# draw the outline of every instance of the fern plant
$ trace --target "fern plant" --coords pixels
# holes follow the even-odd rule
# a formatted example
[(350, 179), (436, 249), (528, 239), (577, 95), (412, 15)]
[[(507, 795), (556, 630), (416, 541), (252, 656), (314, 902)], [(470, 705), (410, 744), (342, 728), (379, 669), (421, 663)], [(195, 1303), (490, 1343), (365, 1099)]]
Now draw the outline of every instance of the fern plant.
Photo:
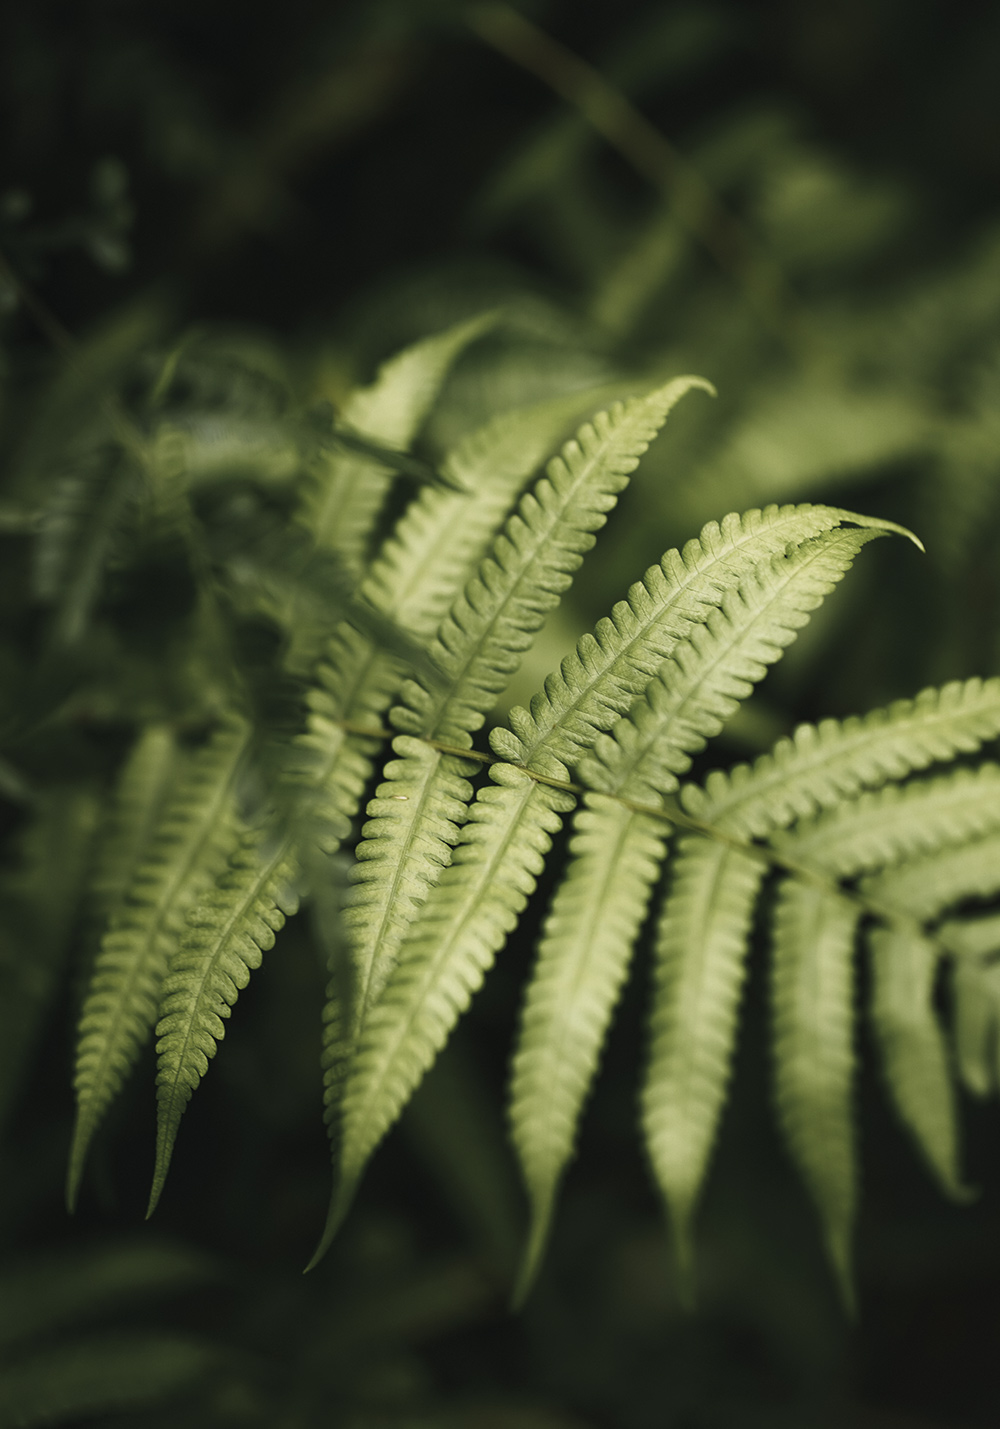
[[(329, 1216), (312, 1264), (321, 1257), (348, 1211), (368, 1162), (440, 1051), (530, 901), (555, 838), (568, 827), (567, 854), (542, 932), (511, 1065), (510, 1126), (531, 1209), (517, 1298), (527, 1294), (541, 1260), (562, 1181), (619, 992), (648, 926), (654, 966), (640, 1124), (653, 1171), (669, 1211), (683, 1280), (690, 1283), (693, 1224), (730, 1078), (748, 950), (758, 916), (770, 927), (775, 1104), (781, 1130), (818, 1211), (830, 1260), (849, 1303), (857, 1170), (852, 1102), (858, 957), (870, 960), (873, 1028), (890, 1099), (945, 1192), (962, 1199), (954, 1072), (977, 1095), (996, 1086), (1000, 863), (1000, 770), (982, 756), (1000, 733), (1000, 680), (955, 682), (857, 718), (802, 726), (754, 762), (687, 780), (684, 776), (871, 541), (904, 528), (826, 504), (771, 505), (711, 522), (680, 550), (669, 550), (565, 657), (528, 704), (495, 715), (526, 652), (576, 575), (638, 463), (680, 399), (708, 382), (681, 376), (623, 401), (575, 391), (497, 416), (431, 460), (415, 443), (451, 363), (504, 319), (494, 313), (426, 339), (393, 360), (330, 421), (244, 354), (235, 360), (249, 395), (225, 414), (228, 456), (212, 465), (220, 434), (217, 399), (198, 410), (196, 377), (219, 363), (219, 349), (178, 347), (147, 368), (150, 398), (103, 433), (107, 471), (131, 471), (109, 508), (110, 475), (81, 476), (72, 521), (59, 483), (41, 516), (41, 552), (60, 537), (67, 572), (87, 572), (88, 605), (72, 622), (74, 577), (44, 565), (57, 645), (70, 649), (101, 616), (102, 583), (129, 582), (129, 551), (168, 543), (191, 588), (170, 658), (174, 684), (134, 714), (134, 747), (119, 774), (90, 880), (98, 934), (79, 1024), (69, 1202), (76, 1202), (93, 1140), (145, 1044), (155, 1037), (159, 1120), (150, 1212), (161, 1196), (183, 1113), (215, 1054), (239, 994), (303, 899), (328, 923), (329, 983), (323, 1022), (324, 1103), (335, 1168)], [(936, 1001), (938, 973), (952, 976), (953, 1029), (945, 1030)], [(177, 693), (210, 669), (199, 705), (179, 719)], [(266, 660), (246, 655), (246, 631), (269, 634)], [(337, 878), (339, 848), (354, 851), (347, 887)], [(276, 711), (275, 686), (303, 697)], [(271, 404), (261, 440), (261, 393)]]

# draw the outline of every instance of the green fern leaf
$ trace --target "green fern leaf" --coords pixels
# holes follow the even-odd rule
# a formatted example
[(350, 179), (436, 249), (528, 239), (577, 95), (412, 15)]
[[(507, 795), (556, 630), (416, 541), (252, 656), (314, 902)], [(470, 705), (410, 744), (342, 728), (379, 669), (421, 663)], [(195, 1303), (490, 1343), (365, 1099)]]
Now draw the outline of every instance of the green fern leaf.
[(991, 897), (1000, 892), (1000, 836), (991, 834), (929, 856), (911, 859), (881, 874), (870, 876), (862, 881), (861, 890), (877, 904), (906, 918), (923, 924), (942, 914), (948, 907), (965, 899)]
[(418, 637), (432, 637), (454, 600), (483, 559), (525, 483), (549, 453), (565, 427), (567, 416), (581, 408), (580, 392), (497, 416), (459, 442), (442, 463), (442, 474), (456, 489), (424, 488), (411, 503), (373, 563), (360, 590), (363, 597), (376, 608), (401, 620)]
[(692, 816), (742, 836), (759, 837), (853, 796), (866, 787), (876, 787), (962, 753), (971, 753), (1000, 733), (1000, 678), (954, 682), (860, 717), (800, 726), (791, 738), (784, 739), (752, 765), (739, 765), (727, 774), (717, 771), (708, 776), (703, 790), (691, 785), (684, 790), (683, 805)]
[(586, 795), (586, 806), (576, 817), (570, 867), (557, 892), (544, 929), (535, 972), (526, 997), (511, 1083), (510, 1124), (532, 1205), (531, 1230), (514, 1299), (519, 1304), (530, 1288), (546, 1241), (559, 1179), (571, 1155), (579, 1114), (594, 1074), (611, 1014), (627, 972), (629, 960), (667, 844), (661, 823), (599, 795)]
[(775, 1080), (778, 1117), (790, 1150), (816, 1204), (824, 1227), (827, 1250), (846, 1303), (852, 1306), (851, 1241), (856, 1199), (855, 1147), (851, 1108), (854, 938), (860, 910), (838, 894), (791, 877), (781, 882), (774, 921), (773, 996)]
[(847, 802), (812, 821), (804, 821), (787, 833), (778, 833), (772, 842), (798, 863), (846, 878), (962, 843), (1000, 829), (1000, 765), (985, 764), (974, 771), (960, 768), (940, 777), (903, 786), (891, 785)]
[(392, 745), (399, 758), (385, 766), (385, 781), (368, 806), (369, 821), (364, 827), (352, 876), (355, 886), (344, 916), (354, 944), (357, 982), (354, 1020), (359, 1026), (379, 995), (395, 962), (398, 948), (447, 859), (446, 853), (455, 843), (473, 791), (466, 777), (476, 766), (441, 754), (426, 742), (399, 735)]
[(514, 734), (495, 730), (491, 740), (500, 757), (531, 767), (538, 751), (572, 765), (592, 744), (596, 733), (606, 730), (628, 710), (681, 638), (707, 615), (748, 572), (763, 561), (849, 521), (864, 526), (866, 519), (836, 508), (804, 505), (765, 508), (707, 523), (697, 539), (665, 555), (596, 628), (592, 636), (586, 634), (532, 700), (529, 711), (515, 706), (508, 717)]
[[(695, 385), (711, 389), (699, 379), (681, 377), (643, 398), (617, 405), (580, 429), (508, 520), (492, 551), (442, 624), (430, 653), (449, 681), (440, 694), (409, 680), (391, 717), (401, 729), (466, 748), (548, 612), (557, 603), (640, 458), (678, 400)], [(418, 930), (402, 945), (399, 961), (386, 986), (376, 1022), (362, 1029), (357, 1059), (346, 1088), (340, 1189), (335, 1194), (323, 1246), (327, 1245), (371, 1152), (392, 1125), (466, 1004), (455, 990), (478, 982), (512, 924), (506, 897), (483, 902), (483, 928), (458, 945), (451, 964), (432, 958), (447, 992), (425, 978), (428, 952)], [(534, 830), (526, 821), (517, 833), (524, 846), (514, 850), (511, 872), (518, 911), (531, 887), (541, 831), (547, 850), (555, 808), (572, 806), (548, 791), (548, 802), (537, 800), (541, 822)], [(481, 821), (501, 840), (504, 820), (489, 815)], [(527, 807), (535, 797), (530, 790), (510, 801)], [(457, 910), (463, 899), (442, 891), (443, 900)], [(428, 1010), (417, 1003), (433, 990), (436, 1005)], [(382, 956), (375, 947), (369, 961), (379, 965)], [(361, 1115), (367, 1120), (363, 1136), (356, 1128)], [(477, 825), (476, 842), (483, 842), (483, 828)], [(440, 1012), (451, 1004), (451, 1022)]]
[[(483, 314), (416, 343), (383, 364), (372, 386), (352, 392), (342, 408), (341, 421), (347, 430), (400, 450), (407, 449), (430, 410), (448, 370), (462, 350), (496, 323), (495, 314)], [(368, 456), (331, 450), (322, 454), (306, 486), (300, 518), (320, 547), (336, 550), (351, 569), (364, 565), (373, 525), (394, 474), (389, 468)]]
[(712, 390), (702, 379), (685, 377), (598, 415), (549, 464), (545, 474), (509, 518), (492, 551), (444, 621), (430, 653), (449, 680), (442, 693), (430, 693), (409, 681), (402, 694), (403, 707), (393, 713), (397, 725), (410, 733), (432, 734), (440, 740), (466, 746), (494, 703), (547, 614), (565, 592), (631, 473), (677, 402), (694, 387)]
[(298, 907), (295, 886), (297, 867), (287, 853), (287, 842), (280, 840), (277, 847), (265, 848), (259, 831), (246, 833), (228, 868), (208, 895), (188, 913), (188, 933), (171, 959), (160, 1002), (161, 1017), (156, 1029), (158, 1065), (157, 1081), (158, 1121), (156, 1162), (147, 1216), (153, 1212), (162, 1191), (181, 1118), (225, 1031), (224, 1021), (237, 999), (288, 915)]
[[(361, 1031), (343, 1101), (341, 1167), (323, 1237), (310, 1265), (315, 1265), (327, 1249), (348, 1208), (367, 1161), (434, 1060), (527, 903), (563, 815), (573, 806), (572, 796), (541, 784), (511, 766), (497, 765), (490, 772), (493, 782), (473, 805), (453, 862), (445, 868), (400, 954), (400, 958)], [(481, 846), (487, 856), (476, 857)]]
[[(408, 507), (360, 586), (360, 597), (388, 617), (405, 621), (406, 630), (419, 638), (430, 637), (477, 562), (486, 538), (492, 536), (522, 484), (545, 453), (553, 422), (553, 405), (561, 427), (565, 413), (560, 405), (546, 403), (531, 411), (508, 432), (493, 422), (461, 443), (445, 462), (447, 472), (470, 487), (466, 494), (426, 487)], [(318, 669), (319, 686), (308, 695), (311, 711), (308, 730), (299, 741), (299, 755), (313, 767), (312, 781), (323, 789), (341, 819), (353, 817), (372, 767), (370, 756), (376, 746), (362, 738), (345, 736), (342, 721), (379, 728), (381, 717), (398, 693), (402, 666), (349, 624), (339, 626)]]
[(994, 959), (1000, 948), (1000, 915), (994, 915), (942, 924), (937, 930), (938, 940), (954, 954), (950, 961), (954, 1027), (954, 1040), (958, 1073), (965, 1087), (975, 1096), (987, 1097), (1000, 1085), (1000, 965)]
[(670, 1211), (682, 1284), (691, 1290), (691, 1226), (728, 1086), (750, 927), (765, 865), (747, 853), (695, 835), (682, 839), (674, 855), (671, 889), (661, 912), (656, 939), (656, 987), (650, 1015), (651, 1054), (642, 1098), (644, 1134), (655, 1174)]
[(579, 761), (578, 774), (585, 785), (606, 792), (626, 792), (633, 798), (644, 798), (677, 788), (676, 775), (690, 768), (690, 752), (703, 748), (707, 738), (717, 734), (770, 664), (774, 663), (831, 589), (841, 579), (861, 547), (882, 533), (871, 530), (840, 529), (809, 540), (782, 557), (773, 557), (747, 574), (736, 589), (726, 592), (719, 608), (710, 611), (704, 624), (695, 626), (660, 669), (643, 697), (609, 735), (598, 734), (591, 753)]
[(158, 825), (164, 803), (183, 766), (183, 751), (179, 748), (172, 726), (152, 723), (141, 732), (123, 766), (111, 808), (103, 830), (91, 883), (91, 898), (96, 914), (104, 920), (120, 905), (132, 883)]
[(939, 961), (939, 949), (914, 926), (900, 925), (874, 929), (871, 935), (873, 977), (872, 1020), (880, 1049), (887, 1088), (900, 1118), (913, 1135), (943, 1190), (956, 1200), (969, 1200), (970, 1192), (961, 1182), (958, 1160), (958, 1138), (955, 1093), (945, 1042), (933, 1005), (934, 983)]
[[(571, 1149), (573, 1132), (592, 1076), (611, 1011), (665, 846), (648, 817), (604, 803), (590, 811), (590, 826), (604, 828), (606, 839), (593, 838), (582, 869), (576, 857), (554, 902), (552, 932), (543, 937), (535, 983), (543, 989), (541, 1006), (529, 995), (516, 1079), (513, 1124), (533, 1205), (533, 1226), (521, 1290), (526, 1289), (540, 1253), (557, 1181)], [(689, 763), (688, 751), (700, 747), (745, 696), (848, 567), (858, 549), (879, 532), (838, 529), (827, 532), (745, 574), (738, 587), (723, 594), (721, 608), (709, 611), (706, 625), (692, 627), (632, 709), (608, 735), (598, 735), (594, 754), (579, 761), (580, 778), (609, 794), (655, 804)], [(596, 913), (586, 892), (597, 887), (608, 891), (607, 921)], [(556, 1077), (546, 1061), (546, 1049), (553, 1044), (563, 1050), (564, 1078)], [(544, 985), (562, 985), (561, 997), (547, 996)], [(646, 857), (636, 864), (633, 854), (644, 845)], [(576, 972), (585, 956), (589, 979)]]
[[(80, 1018), (75, 1081), (77, 1108), (67, 1182), (67, 1198), (71, 1209), (75, 1203), (89, 1146), (108, 1108), (125, 1081), (155, 1022), (161, 984), (170, 958), (184, 929), (184, 917), (220, 870), (238, 832), (233, 800), (234, 781), (246, 748), (248, 732), (242, 721), (230, 720), (190, 759), (182, 778), (142, 856), (131, 883), (102, 942)], [(148, 755), (147, 739), (138, 752)]]

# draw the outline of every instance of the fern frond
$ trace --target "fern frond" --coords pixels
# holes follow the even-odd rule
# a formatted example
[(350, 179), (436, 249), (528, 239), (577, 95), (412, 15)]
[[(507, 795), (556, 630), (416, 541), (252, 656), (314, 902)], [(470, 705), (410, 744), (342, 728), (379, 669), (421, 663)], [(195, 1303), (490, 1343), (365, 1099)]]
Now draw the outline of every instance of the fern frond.
[[(553, 1042), (565, 1052), (563, 1084), (551, 1071), (516, 1086), (512, 1118), (517, 1146), (531, 1156), (522, 1162), (535, 1210), (524, 1288), (540, 1253), (555, 1186), (569, 1153), (582, 1102), (595, 1068), (600, 1045), (665, 845), (649, 817), (604, 803), (590, 811), (590, 824), (607, 829), (574, 859), (553, 907), (553, 922), (543, 938), (536, 977), (547, 1014), (533, 1007), (534, 985), (530, 992), (519, 1054), (521, 1067), (545, 1061), (545, 1050)], [(708, 611), (706, 625), (694, 626), (663, 664), (642, 698), (608, 735), (598, 735), (594, 754), (579, 761), (580, 779), (608, 793), (651, 803), (676, 786), (675, 773), (687, 769), (689, 757), (737, 706), (848, 567), (858, 549), (879, 532), (838, 529), (827, 532), (745, 574), (738, 587), (723, 594), (721, 608)], [(537, 1149), (549, 1128), (559, 1128), (546, 1144), (551, 1158), (540, 1175)], [(592, 889), (608, 890), (607, 917), (599, 916), (592, 903)], [(565, 980), (569, 983), (558, 1001), (545, 995), (544, 986)], [(645, 846), (647, 857), (635, 865), (633, 839)], [(590, 979), (575, 974), (585, 955)], [(686, 1228), (678, 1234), (687, 1261)]]
[(864, 787), (876, 787), (962, 753), (972, 753), (1000, 733), (1000, 678), (973, 679), (922, 691), (914, 700), (902, 700), (861, 717), (802, 726), (751, 765), (742, 764), (726, 774), (718, 770), (709, 775), (702, 790), (690, 785), (684, 792), (683, 805), (691, 815), (734, 833), (757, 838), (858, 794)]
[(765, 508), (707, 523), (697, 539), (688, 542), (682, 551), (670, 550), (614, 608), (545, 681), (544, 688), (531, 701), (530, 710), (515, 706), (508, 717), (514, 734), (498, 729), (491, 737), (496, 752), (505, 759), (531, 766), (538, 750), (572, 765), (591, 746), (596, 733), (606, 730), (629, 709), (679, 641), (755, 566), (847, 521), (864, 526), (866, 519), (832, 507), (802, 505)]
[(158, 1118), (156, 1162), (147, 1216), (155, 1209), (165, 1181), (181, 1117), (225, 1031), (224, 1021), (234, 1004), (289, 914), (297, 908), (295, 886), (297, 867), (283, 840), (267, 848), (259, 830), (246, 833), (214, 888), (189, 912), (187, 934), (171, 959), (160, 1001), (160, 1020), (156, 1028), (158, 1065), (157, 1082)]
[[(372, 386), (352, 392), (342, 408), (341, 421), (348, 430), (401, 450), (407, 449), (428, 414), (448, 370), (461, 351), (497, 321), (494, 314), (485, 314), (461, 323), (412, 345), (383, 364)], [(335, 450), (322, 453), (306, 485), (299, 517), (319, 547), (337, 550), (349, 568), (359, 569), (364, 563), (373, 526), (393, 476), (392, 470), (368, 456)]]
[(911, 859), (881, 874), (869, 876), (862, 881), (861, 887), (865, 894), (883, 906), (918, 922), (926, 922), (940, 915), (951, 905), (965, 899), (994, 897), (1000, 890), (1000, 836), (992, 834), (928, 856)]
[(644, 696), (609, 734), (598, 734), (591, 752), (578, 762), (578, 777), (591, 788), (641, 799), (677, 788), (677, 775), (690, 768), (690, 753), (703, 748), (708, 738), (715, 735), (808, 620), (810, 614), (848, 570), (857, 552), (881, 532), (845, 528), (826, 533), (749, 571), (736, 589), (726, 592), (719, 608), (709, 611), (704, 624), (694, 626), (649, 684)]
[(841, 895), (790, 877), (779, 888), (774, 924), (773, 992), (775, 1087), (778, 1116), (790, 1151), (814, 1199), (824, 1227), (827, 1250), (847, 1305), (853, 1304), (850, 1244), (855, 1212), (856, 1186), (854, 1133), (851, 1107), (854, 938), (860, 910)]
[(381, 611), (396, 616), (418, 637), (432, 637), (456, 596), (478, 567), (525, 483), (549, 453), (566, 426), (567, 416), (581, 408), (581, 394), (576, 393), (499, 415), (463, 439), (447, 455), (440, 469), (455, 489), (424, 488), (411, 503), (372, 564), (361, 589), (363, 597)]
[[(102, 941), (80, 1017), (75, 1080), (77, 1108), (67, 1181), (67, 1204), (74, 1206), (89, 1146), (107, 1110), (126, 1079), (155, 1022), (160, 989), (169, 959), (184, 931), (184, 917), (219, 872), (238, 832), (234, 803), (234, 782), (248, 742), (248, 730), (241, 720), (229, 720), (189, 761), (152, 837), (141, 850), (133, 878)], [(148, 755), (146, 738), (138, 751)], [(136, 771), (128, 770), (130, 784)]]
[(694, 387), (712, 390), (701, 378), (678, 378), (645, 397), (619, 403), (584, 426), (551, 462), (531, 493), (524, 496), (475, 577), (445, 619), (430, 652), (450, 682), (441, 693), (431, 694), (409, 681), (402, 694), (403, 707), (394, 714), (395, 723), (408, 733), (431, 734), (443, 741), (465, 745), (499, 695), (546, 616), (566, 590), (640, 458), (680, 398)]
[(158, 825), (164, 803), (174, 786), (185, 759), (172, 727), (164, 724), (153, 724), (146, 727), (137, 738), (123, 766), (98, 848), (91, 883), (91, 898), (96, 915), (106, 918), (118, 907), (132, 883)]
[(1000, 948), (1000, 915), (994, 914), (975, 919), (944, 923), (937, 930), (938, 941), (955, 954), (950, 960), (955, 1052), (958, 1073), (966, 1089), (980, 1098), (990, 1095), (1000, 1083), (1000, 965), (994, 959)]
[(573, 805), (572, 795), (539, 783), (512, 766), (498, 765), (490, 769), (492, 783), (472, 806), (452, 863), (444, 869), (361, 1032), (344, 1095), (340, 1170), (323, 1237), (310, 1265), (315, 1265), (325, 1252), (349, 1207), (365, 1165), (432, 1063), (528, 901), (562, 817)]
[(428, 891), (447, 862), (473, 792), (467, 778), (476, 766), (440, 753), (426, 742), (399, 735), (392, 746), (399, 758), (385, 766), (385, 780), (368, 806), (369, 822), (364, 826), (352, 875), (354, 887), (344, 915), (354, 946), (357, 983), (355, 1019), (359, 1025), (377, 998), (396, 960), (396, 953)]
[[(561, 428), (565, 415), (561, 403), (541, 403), (509, 431), (495, 421), (463, 441), (444, 463), (448, 473), (469, 488), (466, 494), (426, 487), (408, 507), (360, 586), (360, 596), (387, 617), (404, 621), (406, 630), (419, 638), (429, 637), (471, 573), (487, 537), (492, 537), (521, 486), (543, 457), (556, 416)], [(299, 742), (299, 750), (316, 768), (315, 781), (331, 792), (341, 816), (352, 817), (372, 766), (368, 757), (376, 746), (354, 736), (346, 738), (339, 721), (378, 726), (382, 716), (397, 694), (403, 672), (399, 662), (350, 625), (340, 625), (318, 670), (319, 688), (311, 692), (309, 729)], [(350, 765), (344, 780), (338, 783), (341, 756)]]
[(900, 1119), (910, 1131), (943, 1190), (955, 1200), (969, 1200), (971, 1192), (960, 1181), (956, 1098), (944, 1037), (933, 1006), (934, 985), (940, 954), (938, 947), (921, 933), (918, 925), (901, 923), (873, 930), (870, 937), (873, 975), (871, 1014), (881, 1053), (885, 1082)]
[(558, 1184), (572, 1151), (580, 1111), (594, 1075), (610, 1018), (628, 969), (629, 960), (667, 845), (662, 824), (600, 795), (588, 794), (575, 822), (571, 865), (556, 894), (543, 931), (536, 969), (526, 996), (511, 1081), (509, 1120), (531, 1202), (531, 1229), (513, 1301), (520, 1303), (530, 1288), (546, 1241)]
[(959, 844), (1000, 829), (1000, 766), (986, 763), (974, 771), (960, 768), (940, 777), (904, 785), (892, 785), (863, 795), (773, 838), (774, 845), (800, 863), (846, 878)]
[(691, 1274), (691, 1224), (708, 1163), (729, 1080), (750, 926), (765, 866), (757, 859), (723, 844), (697, 836), (682, 838), (673, 856), (671, 886), (659, 918), (655, 945), (656, 983), (650, 1017), (651, 1051), (642, 1097), (644, 1135), (655, 1174), (669, 1208), (682, 1284), (689, 1285)]
[[(489, 556), (443, 622), (429, 653), (448, 679), (440, 692), (408, 680), (390, 718), (404, 732), (427, 735), (466, 748), (545, 617), (568, 585), (632, 471), (676, 403), (693, 386), (709, 387), (698, 378), (679, 378), (646, 396), (600, 414), (550, 461), (545, 474), (508, 519)], [(403, 945), (372, 1022), (362, 1029), (357, 1058), (345, 1090), (341, 1185), (334, 1198), (323, 1247), (332, 1235), (369, 1155), (399, 1114), (465, 1004), (452, 989), (477, 985), (512, 925), (506, 889), (499, 902), (485, 896), (478, 911), (481, 920), (460, 943), (439, 932), (438, 944), (451, 952), (449, 962), (432, 953), (439, 982), (426, 981), (428, 950), (421, 931), (441, 919), (431, 906)], [(572, 806), (550, 790), (544, 798), (528, 791), (507, 801), (514, 808), (536, 804), (542, 822), (533, 828), (526, 818), (511, 845), (518, 912), (533, 887), (542, 830), (547, 851), (556, 808)], [(501, 790), (484, 791), (483, 809), (469, 840), (487, 864), (486, 828), (497, 838), (496, 855), (507, 853), (505, 819), (494, 817), (494, 796), (499, 795), (498, 811), (511, 787), (495, 768), (490, 775)], [(463, 898), (437, 884), (453, 927), (459, 927)], [(350, 1108), (364, 1107), (365, 1134), (356, 1130), (360, 1113)], [(366, 956), (371, 964), (383, 963), (377, 946)], [(438, 1006), (420, 1006), (431, 992)], [(511, 770), (505, 778), (524, 778)], [(441, 996), (440, 980), (450, 992)]]

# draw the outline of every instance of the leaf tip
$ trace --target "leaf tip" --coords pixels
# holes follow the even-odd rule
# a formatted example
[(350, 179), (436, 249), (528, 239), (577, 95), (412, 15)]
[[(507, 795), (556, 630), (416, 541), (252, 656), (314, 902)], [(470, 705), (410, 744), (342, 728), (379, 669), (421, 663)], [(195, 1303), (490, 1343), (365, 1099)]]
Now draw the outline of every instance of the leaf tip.
[(311, 1258), (303, 1270), (303, 1274), (307, 1274), (314, 1270), (325, 1257), (333, 1241), (347, 1216), (353, 1201), (354, 1191), (357, 1183), (356, 1178), (348, 1181), (341, 1181), (335, 1185), (332, 1193), (325, 1226), (319, 1242)]
[(550, 1190), (535, 1200), (532, 1209), (531, 1223), (527, 1241), (521, 1263), (510, 1298), (511, 1311), (516, 1312), (522, 1309), (535, 1283), (548, 1239), (552, 1219), (553, 1197)]

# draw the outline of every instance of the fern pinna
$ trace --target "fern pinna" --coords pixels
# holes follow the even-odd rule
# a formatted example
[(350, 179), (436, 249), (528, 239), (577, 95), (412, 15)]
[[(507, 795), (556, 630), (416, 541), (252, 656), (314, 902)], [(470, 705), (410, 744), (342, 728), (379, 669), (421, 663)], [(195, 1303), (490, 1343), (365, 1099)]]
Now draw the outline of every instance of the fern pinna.
[[(903, 528), (827, 505), (770, 506), (710, 523), (681, 550), (668, 551), (504, 723), (490, 718), (535, 636), (572, 581), (640, 459), (682, 396), (709, 383), (685, 376), (596, 412), (597, 398), (574, 391), (495, 418), (457, 444), (414, 492), (405, 457), (452, 362), (500, 319), (491, 315), (423, 341), (392, 362), (344, 408), (344, 439), (299, 451), (289, 483), (297, 559), (282, 559), (283, 599), (262, 592), (270, 619), (286, 620), (286, 671), (313, 665), (299, 730), (262, 730), (245, 680), (231, 682), (227, 705), (200, 746), (159, 720), (140, 729), (110, 814), (95, 886), (106, 923), (81, 1015), (70, 1197), (75, 1198), (92, 1136), (155, 1027), (160, 1127), (151, 1209), (161, 1193), (184, 1107), (206, 1071), (239, 993), (303, 895), (329, 907), (330, 855), (347, 843), (355, 853), (323, 1018), (324, 1101), (334, 1160), (334, 1188), (318, 1260), (347, 1212), (366, 1165), (439, 1052), (531, 898), (554, 839), (568, 822), (567, 858), (543, 926), (512, 1061), (509, 1122), (531, 1209), (517, 1297), (533, 1283), (611, 1017), (643, 928), (649, 926), (653, 968), (641, 1125), (652, 1168), (670, 1214), (682, 1277), (690, 1276), (692, 1228), (730, 1078), (749, 946), (760, 900), (770, 926), (775, 1109), (782, 1133), (818, 1210), (832, 1266), (849, 1301), (857, 1176), (853, 1103), (859, 955), (870, 960), (871, 1025), (892, 1102), (944, 1190), (962, 1198), (955, 1079), (979, 1096), (997, 1088), (1000, 988), (993, 959), (1000, 948), (1000, 769), (979, 755), (1000, 733), (1000, 680), (956, 682), (858, 718), (802, 726), (754, 762), (684, 782), (691, 766), (871, 541)], [(302, 540), (340, 569), (349, 591), (339, 609), (307, 600), (295, 583), (313, 560)], [(944, 1028), (935, 995), (942, 969), (951, 975), (953, 1027)], [(189, 451), (170, 478), (193, 497), (198, 464)], [(204, 597), (219, 619), (225, 572), (213, 572)], [(567, 425), (593, 414), (528, 485)]]

